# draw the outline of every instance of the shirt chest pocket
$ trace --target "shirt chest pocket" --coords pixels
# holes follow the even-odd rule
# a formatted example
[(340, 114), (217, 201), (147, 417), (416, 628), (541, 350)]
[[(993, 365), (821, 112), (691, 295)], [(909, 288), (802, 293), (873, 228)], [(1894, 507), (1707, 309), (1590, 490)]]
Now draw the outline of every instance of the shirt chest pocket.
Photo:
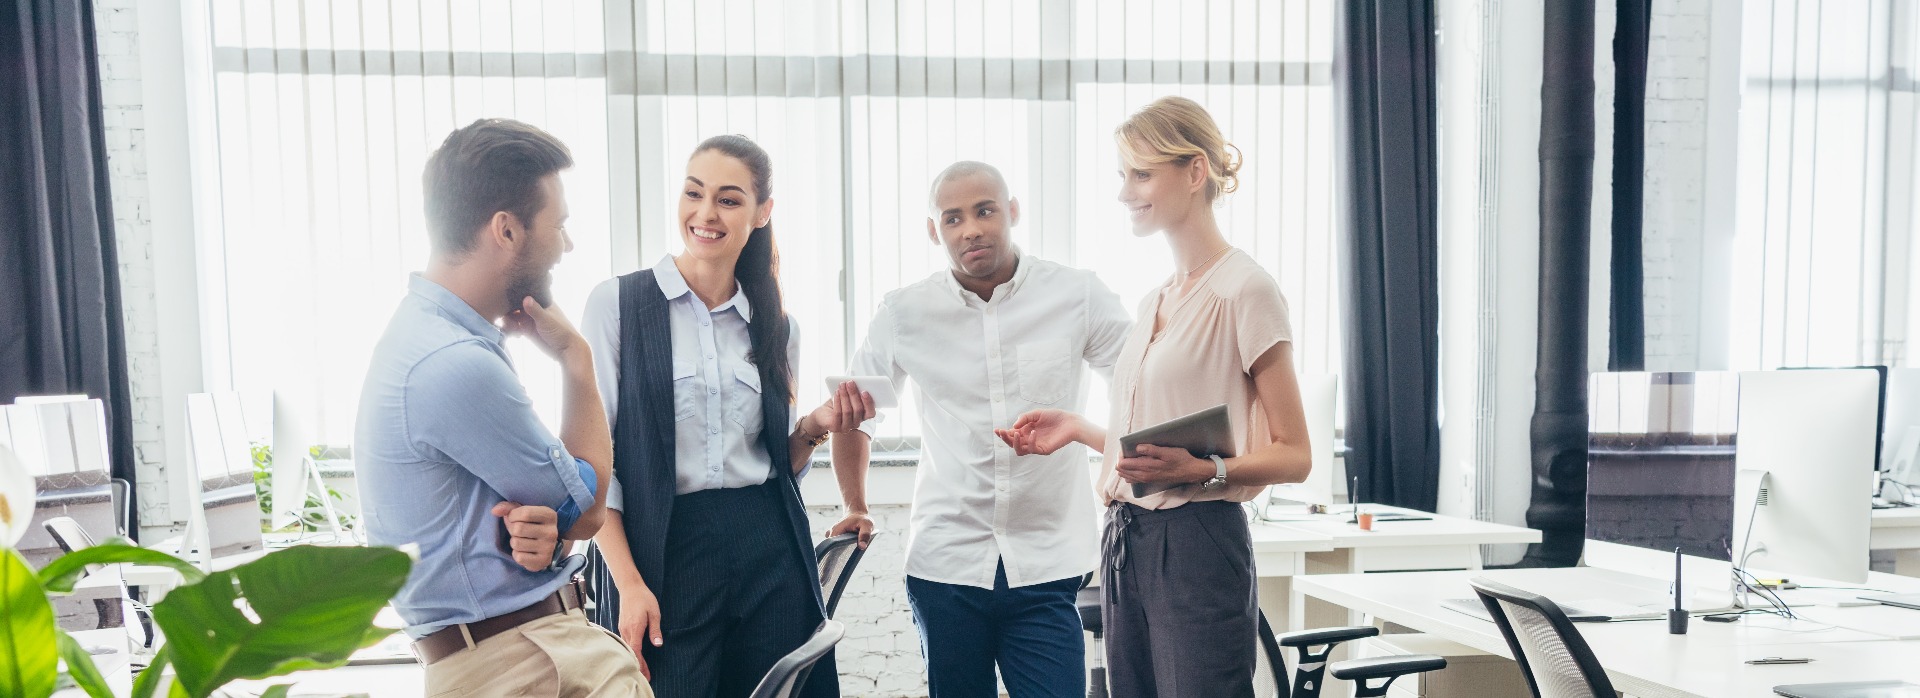
[(702, 386), (696, 378), (696, 367), (691, 362), (674, 361), (672, 373), (675, 421), (683, 421), (695, 415), (700, 404)]
[(1044, 341), (1023, 343), (1016, 346), (1018, 388), (1021, 398), (1029, 402), (1039, 404), (1052, 404), (1058, 402), (1066, 396), (1075, 376), (1075, 366), (1066, 340), (1048, 340)]
[(734, 369), (733, 379), (726, 387), (726, 409), (729, 415), (743, 430), (747, 434), (757, 434), (762, 430), (764, 423), (764, 413), (762, 399), (762, 385), (760, 376), (755, 367), (745, 366)]

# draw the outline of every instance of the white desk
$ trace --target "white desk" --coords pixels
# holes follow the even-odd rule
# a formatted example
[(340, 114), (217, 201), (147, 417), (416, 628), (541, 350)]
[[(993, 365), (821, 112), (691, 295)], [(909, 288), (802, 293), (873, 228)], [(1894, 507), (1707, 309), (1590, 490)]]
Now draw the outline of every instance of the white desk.
[[(1920, 641), (1894, 641), (1868, 632), (1829, 625), (1849, 619), (1896, 618), (1895, 613), (1912, 614), (1911, 623), (1920, 626), (1920, 611), (1879, 607), (1795, 609), (1805, 620), (1791, 621), (1771, 616), (1753, 616), (1728, 624), (1692, 620), (1688, 635), (1669, 635), (1664, 620), (1581, 624), (1577, 626), (1618, 690), (1633, 696), (1763, 696), (1777, 684), (1912, 677), (1920, 666), (1910, 658), (1920, 655)], [(1629, 583), (1630, 575), (1589, 568), (1424, 572), (1378, 575), (1308, 575), (1294, 580), (1298, 592), (1368, 615), (1375, 624), (1394, 623), (1501, 656), (1513, 656), (1495, 624), (1439, 606), (1442, 599), (1475, 596), (1467, 581), (1476, 575), (1564, 599), (1599, 596), (1610, 584)], [(1809, 665), (1749, 666), (1743, 661), (1766, 656), (1803, 656), (1817, 659)], [(1897, 590), (1916, 585), (1878, 574), (1868, 585)]]
[(1250, 526), (1256, 573), (1259, 577), (1287, 577), (1306, 573), (1308, 554), (1330, 552), (1335, 549), (1334, 539), (1328, 535), (1296, 527), (1263, 524), (1255, 523)]
[(1920, 578), (1920, 507), (1899, 507), (1873, 510), (1871, 517), (1870, 548), (1874, 550), (1890, 550), (1895, 554), (1895, 573)]
[[(1541, 533), (1533, 529), (1383, 506), (1362, 504), (1362, 511), (1377, 513), (1402, 513), (1432, 517), (1423, 521), (1375, 521), (1371, 531), (1362, 530), (1342, 516), (1330, 516), (1311, 520), (1253, 524), (1257, 537), (1262, 528), (1282, 528), (1324, 536), (1332, 540), (1331, 549), (1306, 553), (1304, 574), (1312, 575), (1417, 570), (1479, 570), (1483, 565), (1481, 545), (1540, 542)], [(1275, 600), (1263, 604), (1263, 608), (1276, 607), (1282, 598), (1288, 606), (1284, 626), (1271, 609), (1268, 618), (1278, 626), (1293, 630), (1358, 623), (1335, 607), (1311, 602), (1268, 573), (1260, 569), (1262, 599), (1271, 594)]]

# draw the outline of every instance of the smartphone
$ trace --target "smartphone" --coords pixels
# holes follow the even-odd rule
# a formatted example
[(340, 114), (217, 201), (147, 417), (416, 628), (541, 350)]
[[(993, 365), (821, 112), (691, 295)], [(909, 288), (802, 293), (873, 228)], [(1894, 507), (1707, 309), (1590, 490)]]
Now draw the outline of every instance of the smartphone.
[(890, 380), (884, 376), (828, 376), (825, 380), (825, 386), (829, 395), (838, 390), (842, 383), (854, 382), (860, 390), (871, 394), (877, 409), (890, 409), (898, 406), (898, 399)]

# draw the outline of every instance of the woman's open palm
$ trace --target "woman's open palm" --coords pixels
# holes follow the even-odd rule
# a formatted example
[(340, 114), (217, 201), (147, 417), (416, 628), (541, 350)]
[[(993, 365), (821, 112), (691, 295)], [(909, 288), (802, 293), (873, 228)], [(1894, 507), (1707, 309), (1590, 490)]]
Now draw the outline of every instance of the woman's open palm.
[(1077, 440), (1080, 418), (1071, 412), (1055, 409), (1042, 409), (1029, 412), (1019, 417), (1011, 428), (995, 430), (996, 434), (1019, 455), (1049, 455)]

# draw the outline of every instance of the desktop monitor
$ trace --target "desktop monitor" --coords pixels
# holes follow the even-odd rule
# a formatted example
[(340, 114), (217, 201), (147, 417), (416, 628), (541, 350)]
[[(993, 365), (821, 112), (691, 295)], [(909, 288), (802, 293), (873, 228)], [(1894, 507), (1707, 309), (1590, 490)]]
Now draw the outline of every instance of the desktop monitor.
[(1729, 372), (1621, 372), (1592, 374), (1589, 381), (1589, 436), (1584, 559), (1587, 565), (1661, 579), (1673, 576), (1673, 550), (1681, 549), (1694, 607), (1716, 606), (1730, 599), (1732, 522), (1735, 481), (1735, 429), (1739, 375)]
[(250, 446), (238, 400), (234, 394), (195, 393), (187, 396), (187, 419), (191, 456), (184, 464), (177, 486), (188, 507), (182, 556), (205, 566), (213, 558), (264, 549), (260, 527), (262, 516), (257, 499)]
[(1894, 368), (1887, 371), (1883, 397), (1879, 459), (1883, 482), (1895, 483), (1881, 488), (1881, 496), (1911, 504), (1920, 502), (1920, 454), (1920, 368)]
[(1863, 494), (1871, 491), (1879, 426), (1881, 373), (1872, 369), (1820, 369), (1808, 370), (1745, 372), (1740, 375), (1738, 430), (1735, 456), (1736, 478), (1744, 483), (1735, 499), (1734, 534), (1736, 560), (1742, 567), (1774, 574), (1807, 576), (1847, 583), (1863, 583), (1867, 580), (1872, 500)]

